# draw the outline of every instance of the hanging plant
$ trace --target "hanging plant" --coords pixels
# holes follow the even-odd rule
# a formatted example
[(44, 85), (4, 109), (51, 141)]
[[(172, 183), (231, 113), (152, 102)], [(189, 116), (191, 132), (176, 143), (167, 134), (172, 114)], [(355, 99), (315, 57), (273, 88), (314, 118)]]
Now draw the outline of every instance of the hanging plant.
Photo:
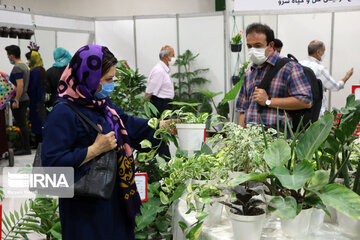
[(22, 29), (17, 29), (19, 30), (18, 37), (20, 39), (25, 39), (27, 29), (24, 29), (20, 28)]
[(30, 29), (26, 29), (26, 30), (25, 34), (24, 39), (26, 39), (30, 40), (32, 36), (33, 34), (34, 36), (34, 31)]
[(4, 27), (0, 27), (0, 36), (3, 37), (8, 37), (9, 35), (9, 31), (10, 31), (8, 27), (2, 26)]
[(14, 28), (10, 28), (9, 37), (12, 38), (17, 38), (19, 34), (19, 29)]
[(234, 35), (236, 36), (232, 38), (231, 47), (231, 51), (234, 52), (241, 52), (242, 48), (242, 39), (243, 31), (241, 30), (238, 34)]

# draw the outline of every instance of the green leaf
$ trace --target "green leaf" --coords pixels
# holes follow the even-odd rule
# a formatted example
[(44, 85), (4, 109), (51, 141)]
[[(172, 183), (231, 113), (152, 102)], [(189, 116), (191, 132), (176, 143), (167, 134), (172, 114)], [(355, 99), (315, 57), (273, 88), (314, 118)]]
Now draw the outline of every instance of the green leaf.
[(278, 216), (284, 219), (292, 219), (296, 217), (297, 207), (296, 199), (291, 196), (287, 196), (284, 200), (282, 197), (276, 196), (270, 201), (269, 210), (272, 211)]
[(277, 166), (282, 166), (287, 163), (287, 162), (291, 157), (291, 149), (287, 142), (283, 139), (279, 139), (272, 143), (270, 147), (266, 149), (264, 155), (264, 159), (271, 169)]
[(329, 184), (322, 188), (318, 193), (318, 195), (326, 206), (330, 206), (350, 217), (355, 219), (360, 220), (360, 196), (355, 193), (344, 186), (336, 184)]
[(149, 140), (145, 139), (141, 141), (140, 144), (142, 149), (147, 148), (152, 148), (152, 144)]
[(139, 231), (143, 229), (155, 221), (157, 214), (157, 206), (155, 206), (149, 202), (145, 202), (142, 207), (141, 210), (142, 215), (141, 216), (137, 216), (135, 220), (136, 220), (137, 228), (136, 226), (136, 231)]
[(294, 165), (294, 167), (293, 174), (290, 174), (289, 170), (286, 168), (282, 166), (276, 167), (275, 168), (271, 170), (271, 174), (275, 175), (278, 179), (282, 185), (284, 187), (290, 189), (296, 190), (296, 191), (303, 187), (308, 180), (313, 176), (314, 176), (314, 171), (312, 167), (312, 164), (307, 161), (304, 161)]
[(16, 224), (16, 221), (14, 216), (12, 212), (10, 212), (10, 219), (12, 220), (13, 224)]
[(178, 223), (183, 232), (184, 234), (187, 228), (187, 224), (185, 222), (179, 221)]
[(243, 174), (242, 174), (232, 179), (229, 183), (231, 186), (235, 186), (243, 183), (248, 181), (263, 182), (264, 182), (269, 174), (267, 173), (263, 173), (253, 172), (255, 173)]
[(230, 101), (234, 100), (237, 96), (240, 90), (243, 83), (243, 81), (245, 76), (246, 75), (242, 76), (239, 82), (235, 85), (234, 86), (230, 91), (225, 94), (224, 99), (220, 102), (223, 104)]
[(175, 190), (169, 201), (172, 202), (176, 200), (181, 197), (183, 193), (187, 186), (185, 185), (187, 184), (180, 184)]
[(162, 204), (166, 205), (170, 203), (169, 199), (165, 194), (164, 192), (160, 191), (160, 199)]
[(205, 219), (209, 214), (208, 212), (198, 212), (195, 216), (197, 220), (201, 221)]
[(308, 128), (301, 139), (299, 141), (296, 147), (296, 153), (297, 157), (301, 160), (311, 160), (315, 151), (327, 138), (330, 132), (333, 125), (334, 117), (332, 114), (329, 114), (324, 116)]
[(174, 101), (169, 103), (173, 105), (184, 106), (195, 107), (201, 105), (201, 103), (192, 103), (180, 102)]
[(200, 235), (201, 231), (202, 231), (203, 223), (204, 222), (201, 222), (199, 223), (192, 228), (186, 236), (187, 239), (192, 240), (197, 240)]
[(317, 191), (321, 190), (324, 186), (328, 184), (329, 180), (329, 174), (327, 171), (323, 170), (319, 170), (317, 171), (316, 171), (314, 176), (311, 178), (309, 187), (307, 188), (311, 191)]
[(195, 88), (194, 90), (203, 94), (209, 97), (210, 98), (214, 98), (214, 97), (222, 94), (222, 92), (220, 92), (216, 93), (205, 89)]
[(151, 118), (148, 122), (148, 124), (151, 128), (156, 129), (157, 129), (157, 128), (159, 124), (159, 120), (156, 118)]
[(164, 217), (160, 218), (157, 218), (155, 223), (157, 228), (160, 232), (167, 232), (168, 228), (169, 228), (170, 222)]

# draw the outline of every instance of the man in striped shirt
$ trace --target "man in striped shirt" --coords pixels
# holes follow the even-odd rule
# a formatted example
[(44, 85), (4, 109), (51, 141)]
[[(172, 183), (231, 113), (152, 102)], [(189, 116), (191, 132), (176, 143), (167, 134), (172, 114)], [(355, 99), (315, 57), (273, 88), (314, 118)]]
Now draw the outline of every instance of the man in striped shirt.
[[(325, 53), (325, 46), (323, 42), (316, 40), (310, 42), (308, 46), (308, 58), (300, 62), (304, 66), (311, 68), (315, 74), (317, 78), (321, 80), (323, 85), (324, 90), (338, 91), (344, 88), (344, 85), (353, 74), (353, 67), (348, 71), (343, 79), (337, 82), (331, 75), (330, 77), (329, 71), (320, 63), (324, 59)], [(325, 111), (329, 110), (325, 93), (324, 92), (322, 102), (322, 106), (320, 112), (320, 117), (323, 116)]]
[[(279, 118), (280, 128), (284, 130), (285, 124), (285, 110), (298, 110), (312, 107), (312, 98), (311, 87), (307, 79), (301, 66), (293, 61), (291, 61), (284, 65), (272, 80), (269, 89), (263, 89), (257, 88), (266, 74), (276, 63), (281, 58), (278, 53), (274, 50), (274, 33), (272, 29), (266, 25), (258, 23), (254, 23), (249, 25), (246, 31), (247, 46), (249, 50), (249, 60), (253, 62), (250, 68), (247, 72), (237, 100), (237, 110), (240, 114), (238, 124), (244, 127), (248, 124), (252, 123), (256, 124), (260, 124), (260, 117), (266, 128), (267, 127), (277, 128), (277, 109), (279, 109)], [(292, 121), (291, 117), (287, 115), (290, 122)]]

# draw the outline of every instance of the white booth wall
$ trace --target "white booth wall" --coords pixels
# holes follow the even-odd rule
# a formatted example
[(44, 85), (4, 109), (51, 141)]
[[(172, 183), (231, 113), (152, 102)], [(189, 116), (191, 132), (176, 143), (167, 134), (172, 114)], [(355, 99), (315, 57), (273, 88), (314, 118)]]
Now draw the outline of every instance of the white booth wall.
[(40, 47), (39, 52), (43, 60), (44, 68), (47, 69), (54, 63), (53, 52), (56, 47), (63, 47), (69, 51), (72, 55), (81, 47), (87, 44), (94, 43), (94, 21), (89, 18), (81, 18), (65, 16), (61, 17), (56, 17), (44, 15), (38, 15), (34, 13), (26, 12), (10, 11), (6, 9), (0, 9), (0, 26), (14, 27), (19, 28), (33, 29), (35, 33), (30, 40), (7, 38), (0, 37), (0, 71), (4, 72), (9, 74), (13, 66), (10, 64), (6, 54), (5, 47), (9, 45), (19, 45), (21, 52), (21, 59), (26, 62), (25, 54), (30, 50), (27, 47), (30, 41), (35, 41)]

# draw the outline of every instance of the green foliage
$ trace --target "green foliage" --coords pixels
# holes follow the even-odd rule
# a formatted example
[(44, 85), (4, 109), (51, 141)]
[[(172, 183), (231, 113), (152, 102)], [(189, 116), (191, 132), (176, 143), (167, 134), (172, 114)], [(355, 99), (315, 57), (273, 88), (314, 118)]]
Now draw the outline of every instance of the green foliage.
[(144, 94), (146, 87), (146, 77), (140, 74), (139, 74), (138, 70), (127, 69), (122, 61), (119, 61), (116, 67), (116, 79), (114, 80), (115, 84), (114, 90), (110, 96), (111, 100), (115, 105), (119, 107), (125, 112), (130, 115), (138, 117), (148, 118), (152, 116), (157, 114), (156, 108), (147, 100)]
[[(261, 169), (266, 170), (266, 165), (263, 160), (263, 156), (265, 149), (265, 144), (262, 135), (261, 136), (262, 130), (260, 126), (248, 126), (244, 128), (234, 123), (229, 122), (224, 124), (223, 129), (216, 135), (212, 138), (215, 147), (218, 143), (220, 151), (217, 157), (221, 161), (232, 171), (241, 171), (250, 172)], [(276, 132), (272, 129), (270, 129), (265, 133), (270, 142), (275, 140), (273, 137)]]
[(60, 220), (58, 212), (58, 206), (57, 199), (45, 198), (37, 198), (34, 200), (30, 200), (20, 207), (20, 211), (15, 211), (8, 214), (4, 214), (3, 223), (4, 226), (3, 231), (3, 240), (24, 238), (27, 239), (27, 234), (34, 232), (41, 234), (46, 236), (46, 239), (61, 239), (61, 227)]
[[(203, 95), (193, 91), (196, 85), (198, 87), (210, 81), (203, 77), (202, 77), (204, 73), (208, 72), (210, 69), (193, 69), (193, 66), (199, 54), (194, 55), (190, 50), (186, 50), (184, 53), (178, 56), (176, 61), (175, 66), (178, 66), (180, 71), (176, 73), (172, 74), (172, 77), (178, 79), (177, 83), (175, 85), (175, 95), (174, 100), (176, 101), (192, 103), (203, 103), (208, 101)], [(187, 111), (193, 111), (193, 108), (188, 108)], [(199, 110), (200, 107), (196, 109)]]
[(236, 37), (232, 37), (232, 44), (240, 44), (242, 39), (242, 35), (239, 33), (236, 35), (234, 36)]

